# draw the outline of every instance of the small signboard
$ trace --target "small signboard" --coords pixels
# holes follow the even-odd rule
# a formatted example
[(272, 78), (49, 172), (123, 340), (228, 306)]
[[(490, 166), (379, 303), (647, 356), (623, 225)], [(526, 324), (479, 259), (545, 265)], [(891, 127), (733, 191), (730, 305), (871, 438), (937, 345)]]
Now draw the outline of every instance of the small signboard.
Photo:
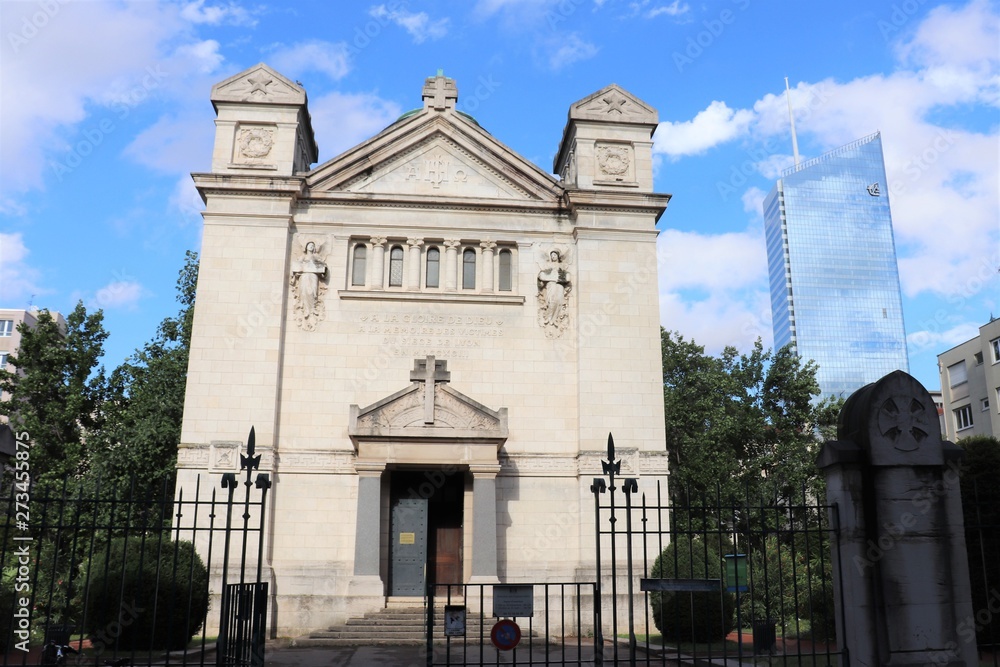
[(497, 618), (525, 618), (533, 616), (533, 585), (495, 585), (493, 589), (493, 616)]
[(399, 536), (399, 544), (404, 545), (411, 545), (415, 544), (415, 532), (401, 532)]
[(490, 635), (492, 644), (500, 650), (508, 651), (514, 649), (521, 639), (521, 631), (518, 625), (514, 621), (505, 619), (497, 622), (493, 627)]
[(463, 605), (446, 605), (444, 609), (444, 632), (445, 636), (465, 636), (466, 632), (466, 607)]

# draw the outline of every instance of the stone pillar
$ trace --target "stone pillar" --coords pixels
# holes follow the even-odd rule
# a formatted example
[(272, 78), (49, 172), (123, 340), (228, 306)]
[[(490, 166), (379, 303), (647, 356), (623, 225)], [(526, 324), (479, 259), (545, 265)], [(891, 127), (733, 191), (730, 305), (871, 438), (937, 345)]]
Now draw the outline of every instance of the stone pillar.
[(371, 244), (373, 250), (372, 273), (370, 283), (373, 289), (383, 289), (384, 264), (385, 246), (388, 240), (384, 237), (372, 237)]
[(420, 284), (421, 253), (420, 249), (424, 242), (422, 239), (414, 238), (409, 238), (407, 241), (409, 248), (408, 269), (406, 273), (406, 284), (404, 289), (411, 290), (419, 290)]
[(457, 256), (458, 248), (460, 244), (460, 240), (452, 240), (445, 240), (444, 244), (446, 249), (444, 266), (443, 270), (444, 278), (444, 289), (447, 291), (456, 291), (456, 278), (458, 269)]
[(488, 292), (494, 291), (494, 256), (497, 243), (487, 240), (479, 244), (482, 249), (482, 268), (483, 272), (482, 279), (482, 287), (481, 291)]
[(355, 467), (359, 477), (354, 565), (354, 575), (349, 586), (349, 595), (356, 598), (352, 604), (373, 608), (378, 608), (384, 605), (385, 590), (379, 572), (381, 547), (380, 543), (381, 525), (381, 476), (386, 464), (382, 462), (356, 462)]
[(825, 444), (818, 462), (827, 480), (827, 501), (831, 506), (831, 524), (839, 530), (839, 543), (833, 547), (837, 636), (855, 666), (947, 665), (955, 667), (978, 664), (974, 634), (958, 632), (963, 620), (973, 616), (958, 473), (962, 452), (957, 446), (940, 438), (936, 407), (927, 391), (909, 375), (898, 370), (854, 393), (845, 404), (839, 420), (838, 440)]
[(488, 464), (484, 465), (471, 465), (470, 470), (473, 475), (473, 510), (472, 569), (470, 583), (480, 584), (499, 583), (497, 561), (497, 529), (496, 514), (497, 510), (496, 477), (500, 468), (499, 464)]

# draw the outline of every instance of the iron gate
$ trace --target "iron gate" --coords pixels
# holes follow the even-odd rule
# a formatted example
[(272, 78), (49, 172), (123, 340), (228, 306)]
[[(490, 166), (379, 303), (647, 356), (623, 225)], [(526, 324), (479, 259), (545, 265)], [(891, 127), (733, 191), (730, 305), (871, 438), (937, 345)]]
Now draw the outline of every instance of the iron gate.
[[(252, 428), (241, 468), (247, 472), (242, 498), (238, 498), (236, 473), (223, 475), (224, 496), (202, 488), (200, 477), (191, 495), (167, 485), (150, 489), (138, 479), (125, 486), (94, 480), (64, 480), (56, 485), (32, 483), (29, 476), (4, 477), (0, 505), (0, 571), (4, 576), (0, 592), (0, 652), (3, 666), (40, 664), (50, 655), (68, 655), (67, 665), (212, 664), (252, 667), (263, 664), (267, 586), (261, 583), (262, 540), (269, 476), (260, 472), (253, 481), (251, 472), (259, 467), (260, 455), (255, 456)], [(212, 655), (215, 619), (220, 625), (216, 656)]]
[(706, 659), (738, 660), (760, 653), (799, 665), (837, 665), (840, 659), (834, 628), (834, 591), (830, 550), (838, 545), (835, 510), (803, 492), (797, 500), (747, 499), (738, 503), (723, 503), (720, 495), (677, 504), (663, 497), (659, 482), (640, 492), (638, 479), (620, 477), (620, 461), (616, 460), (613, 438), (609, 435), (607, 461), (602, 462), (604, 476), (593, 479), (598, 597), (604, 596), (603, 633), (609, 640), (604, 656), (612, 664), (643, 665), (689, 663)]

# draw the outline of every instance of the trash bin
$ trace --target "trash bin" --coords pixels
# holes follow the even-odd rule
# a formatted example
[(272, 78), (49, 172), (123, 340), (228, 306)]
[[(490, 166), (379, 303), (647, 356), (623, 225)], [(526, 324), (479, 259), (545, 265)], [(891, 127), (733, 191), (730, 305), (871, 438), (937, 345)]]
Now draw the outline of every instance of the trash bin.
[(770, 653), (774, 650), (776, 643), (776, 622), (769, 619), (764, 621), (753, 621), (753, 650), (754, 654), (759, 654)]
[(70, 640), (71, 635), (75, 632), (75, 626), (71, 624), (50, 624), (46, 629), (44, 643), (47, 644), (51, 642), (61, 646), (68, 645)]

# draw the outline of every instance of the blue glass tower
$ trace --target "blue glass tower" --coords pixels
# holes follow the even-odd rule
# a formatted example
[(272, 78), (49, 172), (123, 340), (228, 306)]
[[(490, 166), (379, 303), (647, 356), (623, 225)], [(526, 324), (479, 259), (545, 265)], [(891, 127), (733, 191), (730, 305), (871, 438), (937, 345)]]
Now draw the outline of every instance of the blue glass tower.
[(909, 371), (898, 274), (880, 133), (876, 133), (785, 171), (763, 203), (775, 348), (791, 343), (804, 360), (814, 359), (819, 367), (817, 375), (822, 397), (848, 395), (894, 370)]

